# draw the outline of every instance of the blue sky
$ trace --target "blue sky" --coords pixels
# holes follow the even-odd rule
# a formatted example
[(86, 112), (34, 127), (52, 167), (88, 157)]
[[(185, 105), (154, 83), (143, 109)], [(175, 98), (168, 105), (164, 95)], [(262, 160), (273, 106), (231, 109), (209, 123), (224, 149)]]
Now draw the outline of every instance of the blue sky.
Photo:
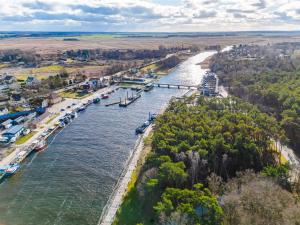
[(136, 31), (151, 32), (155, 31), (166, 32), (195, 31), (199, 32), (212, 31), (232, 31), (255, 30), (300, 30), (300, 0), (0, 0), (0, 30), (5, 31), (98, 31)]

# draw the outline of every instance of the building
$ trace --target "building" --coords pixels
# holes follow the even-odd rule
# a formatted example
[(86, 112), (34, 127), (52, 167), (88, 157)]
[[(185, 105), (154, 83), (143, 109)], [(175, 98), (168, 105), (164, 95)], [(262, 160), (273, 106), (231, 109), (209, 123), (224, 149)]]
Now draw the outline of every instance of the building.
[(19, 125), (25, 122), (26, 118), (27, 117), (21, 116), (13, 120), (13, 124), (18, 125)]
[(211, 72), (206, 72), (206, 73), (203, 78), (201, 86), (201, 91), (204, 96), (215, 96), (217, 95), (219, 91), (218, 90), (218, 78), (216, 74)]
[(9, 113), (8, 109), (5, 107), (0, 107), (0, 115), (4, 115)]
[(4, 78), (4, 82), (7, 84), (11, 84), (15, 82), (16, 81), (15, 77), (10, 75), (6, 75)]
[(27, 80), (25, 82), (27, 87), (28, 86), (35, 86), (40, 85), (41, 81), (36, 78), (37, 77), (32, 76), (28, 76)]
[(8, 137), (6, 138), (13, 139), (11, 138), (17, 139), (22, 133), (25, 129), (24, 126), (20, 125), (15, 125), (17, 126), (13, 126), (8, 129), (2, 133), (3, 138), (4, 137)]
[(49, 97), (48, 96), (49, 102), (49, 104), (54, 105), (52, 104), (56, 104), (62, 101), (64, 99), (56, 93), (51, 93)]
[(9, 119), (1, 123), (1, 127), (5, 129), (9, 129), (8, 128), (12, 127), (13, 120)]

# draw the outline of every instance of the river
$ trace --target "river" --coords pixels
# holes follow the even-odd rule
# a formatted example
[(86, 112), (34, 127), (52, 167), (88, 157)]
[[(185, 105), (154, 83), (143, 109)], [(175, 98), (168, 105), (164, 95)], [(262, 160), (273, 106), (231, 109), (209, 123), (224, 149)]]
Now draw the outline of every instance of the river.
[[(104, 103), (119, 99), (120, 96), (124, 97), (129, 90), (120, 89), (107, 100), (103, 100), (100, 105), (92, 105), (68, 126), (57, 135), (46, 150), (40, 153), (33, 154), (23, 163), (20, 171), (14, 176), (0, 184), (0, 225), (96, 225), (102, 210), (120, 175), (131, 150), (134, 146), (137, 139), (134, 129), (146, 120), (149, 112), (154, 113), (159, 112), (168, 102), (172, 96), (180, 96), (188, 90), (179, 89), (154, 88), (151, 92), (143, 93), (141, 98), (127, 108), (121, 108), (117, 106), (105, 107)], [(168, 75), (161, 78), (160, 83), (166, 83), (196, 85), (200, 83), (204, 72), (198, 64), (214, 52), (204, 52), (190, 58), (178, 66)]]

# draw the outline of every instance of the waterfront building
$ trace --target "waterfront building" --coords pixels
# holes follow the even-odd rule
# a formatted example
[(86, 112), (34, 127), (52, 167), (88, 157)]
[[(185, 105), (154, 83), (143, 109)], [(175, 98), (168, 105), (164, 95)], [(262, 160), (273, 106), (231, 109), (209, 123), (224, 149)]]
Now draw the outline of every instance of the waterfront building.
[(9, 119), (7, 120), (2, 123), (1, 122), (1, 127), (5, 129), (7, 129), (11, 127), (12, 127), (13, 120)]
[(218, 82), (219, 82), (218, 78), (216, 74), (211, 72), (206, 72), (206, 73), (203, 78), (201, 88), (202, 94), (205, 96), (215, 96), (217, 95), (219, 91), (218, 90)]
[(19, 125), (15, 125), (17, 126), (13, 126), (8, 129), (1, 134), (3, 135), (1, 136), (6, 137), (10, 139), (14, 138), (16, 139), (21, 135), (25, 128), (23, 127), (25, 126)]

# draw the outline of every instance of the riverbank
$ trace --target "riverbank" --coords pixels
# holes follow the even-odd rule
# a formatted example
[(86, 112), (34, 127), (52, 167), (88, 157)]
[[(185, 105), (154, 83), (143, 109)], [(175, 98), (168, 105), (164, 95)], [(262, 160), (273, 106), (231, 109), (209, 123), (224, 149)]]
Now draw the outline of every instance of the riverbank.
[[(116, 86), (112, 86), (102, 89), (101, 89), (95, 92), (89, 96), (83, 99), (77, 99), (65, 98), (63, 101), (52, 106), (48, 109), (48, 112), (53, 115), (56, 115), (56, 117), (51, 117), (51, 121), (47, 118), (46, 117), (45, 121), (41, 121), (42, 126), (39, 127), (33, 131), (34, 133), (31, 138), (24, 143), (22, 144), (12, 146), (14, 149), (5, 157), (1, 159), (0, 163), (0, 167), (4, 167), (9, 165), (9, 164), (13, 162), (20, 153), (28, 148), (36, 141), (42, 137), (42, 134), (46, 132), (51, 128), (55, 127), (50, 134), (56, 130), (57, 129), (57, 125), (56, 125), (59, 121), (60, 118), (66, 113), (65, 111), (61, 111), (61, 109), (67, 109), (68, 106), (71, 106), (70, 111), (75, 109), (88, 101), (94, 99), (92, 98), (98, 97), (102, 94), (106, 93), (116, 88)], [(49, 136), (48, 134), (47, 137)], [(46, 138), (45, 136), (44, 139)]]

